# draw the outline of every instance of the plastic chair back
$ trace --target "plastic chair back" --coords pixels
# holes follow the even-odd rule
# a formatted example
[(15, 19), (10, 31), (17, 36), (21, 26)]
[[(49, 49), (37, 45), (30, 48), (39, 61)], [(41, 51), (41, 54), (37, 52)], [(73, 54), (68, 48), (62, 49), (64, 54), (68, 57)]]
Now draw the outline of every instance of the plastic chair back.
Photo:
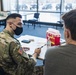
[(38, 19), (40, 14), (39, 13), (35, 13), (34, 16), (34, 18)]

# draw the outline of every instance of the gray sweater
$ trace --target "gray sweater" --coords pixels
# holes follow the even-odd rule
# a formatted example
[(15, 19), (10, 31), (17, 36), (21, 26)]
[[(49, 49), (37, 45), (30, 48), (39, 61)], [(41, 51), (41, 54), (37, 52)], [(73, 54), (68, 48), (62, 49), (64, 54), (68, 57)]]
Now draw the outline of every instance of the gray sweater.
[(76, 45), (69, 44), (69, 45), (62, 46), (52, 47), (47, 50), (45, 57), (45, 62), (44, 75), (76, 75)]

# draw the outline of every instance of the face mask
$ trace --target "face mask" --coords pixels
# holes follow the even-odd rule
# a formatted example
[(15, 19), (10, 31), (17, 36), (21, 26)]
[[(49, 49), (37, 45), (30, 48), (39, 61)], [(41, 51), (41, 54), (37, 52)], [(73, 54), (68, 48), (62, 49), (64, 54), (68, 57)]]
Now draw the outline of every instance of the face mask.
[(23, 31), (23, 28), (21, 27), (16, 27), (16, 30), (15, 28), (14, 32), (16, 35), (20, 35)]

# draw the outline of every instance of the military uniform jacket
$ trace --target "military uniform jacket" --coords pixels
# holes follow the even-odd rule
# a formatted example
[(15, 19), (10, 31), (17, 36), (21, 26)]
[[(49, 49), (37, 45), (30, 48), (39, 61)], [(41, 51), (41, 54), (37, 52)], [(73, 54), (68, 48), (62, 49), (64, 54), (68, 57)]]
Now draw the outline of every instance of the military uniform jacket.
[(18, 40), (13, 37), (13, 33), (12, 35), (9, 31), (5, 30), (2, 30), (4, 31), (0, 33), (0, 65), (7, 74), (8, 75), (32, 75), (33, 70), (36, 62), (35, 62), (33, 58), (29, 57), (27, 54), (22, 51), (20, 50), (22, 50), (21, 47), (21, 46)]

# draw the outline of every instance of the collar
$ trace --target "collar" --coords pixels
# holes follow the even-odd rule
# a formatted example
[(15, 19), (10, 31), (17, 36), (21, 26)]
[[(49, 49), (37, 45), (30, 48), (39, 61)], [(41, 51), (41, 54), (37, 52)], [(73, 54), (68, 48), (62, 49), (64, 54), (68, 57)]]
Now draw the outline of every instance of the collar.
[(14, 37), (13, 33), (9, 32), (8, 30), (4, 29), (3, 32), (8, 34), (12, 37)]

